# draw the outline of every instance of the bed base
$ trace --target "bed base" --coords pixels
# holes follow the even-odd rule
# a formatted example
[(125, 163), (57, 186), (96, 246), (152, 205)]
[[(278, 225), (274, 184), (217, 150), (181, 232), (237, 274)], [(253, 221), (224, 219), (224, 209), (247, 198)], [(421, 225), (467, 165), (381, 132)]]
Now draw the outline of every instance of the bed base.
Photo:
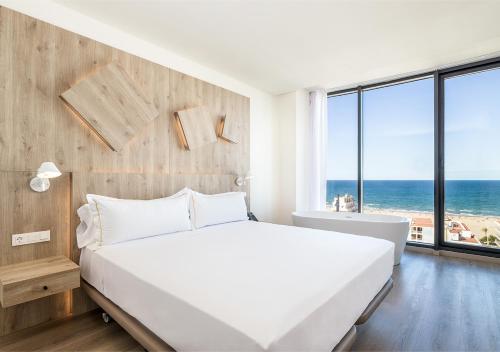
[(365, 323), (370, 317), (389, 293), (393, 286), (393, 280), (394, 279), (390, 278), (379, 292), (373, 299), (355, 323), (355, 325), (360, 325)]
[(332, 352), (351, 351), (351, 349), (355, 341), (357, 331), (356, 326), (352, 326), (351, 328), (341, 340), (335, 347), (332, 351)]
[[(81, 287), (90, 298), (108, 314), (143, 347), (148, 351), (171, 351), (175, 352), (175, 350), (136, 319), (124, 311), (101, 293), (91, 285), (82, 279), (81, 282)], [(365, 323), (389, 292), (393, 285), (393, 281), (391, 277), (367, 307), (363, 313), (356, 322), (336, 346), (333, 350), (334, 352), (345, 351), (350, 351), (356, 337), (356, 326)]]

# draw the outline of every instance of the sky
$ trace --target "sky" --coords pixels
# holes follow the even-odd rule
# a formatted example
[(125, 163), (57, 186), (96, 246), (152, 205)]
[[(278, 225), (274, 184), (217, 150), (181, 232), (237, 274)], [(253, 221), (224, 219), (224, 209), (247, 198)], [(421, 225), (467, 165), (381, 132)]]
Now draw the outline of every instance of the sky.
[[(434, 83), (432, 77), (407, 83), (369, 90), (363, 92), (363, 178), (367, 180), (432, 180), (434, 176)], [(445, 179), (500, 179), (500, 69), (456, 77), (445, 79)], [(327, 178), (339, 180), (357, 180), (357, 97), (355, 93), (328, 98), (329, 137), (327, 159)]]

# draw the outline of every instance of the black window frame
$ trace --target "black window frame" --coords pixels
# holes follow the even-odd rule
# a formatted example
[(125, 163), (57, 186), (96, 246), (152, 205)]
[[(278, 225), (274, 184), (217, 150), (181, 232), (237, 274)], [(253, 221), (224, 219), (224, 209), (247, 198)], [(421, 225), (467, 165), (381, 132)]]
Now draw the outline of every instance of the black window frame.
[(357, 86), (350, 88), (328, 92), (328, 97), (353, 93), (357, 93), (357, 113), (358, 117), (357, 136), (357, 164), (358, 168), (357, 175), (358, 212), (362, 212), (363, 198), (363, 177), (362, 173), (363, 165), (363, 110), (362, 97), (363, 91), (388, 86), (407, 83), (413, 81), (432, 77), (434, 81), (434, 244), (430, 244), (407, 241), (408, 246), (431, 248), (435, 250), (444, 250), (472, 254), (476, 254), (500, 258), (500, 249), (484, 247), (473, 247), (456, 243), (445, 242), (444, 235), (445, 195), (444, 142), (445, 142), (444, 85), (445, 79), (468, 74), (472, 74), (483, 71), (500, 68), (500, 57), (435, 70), (389, 80)]

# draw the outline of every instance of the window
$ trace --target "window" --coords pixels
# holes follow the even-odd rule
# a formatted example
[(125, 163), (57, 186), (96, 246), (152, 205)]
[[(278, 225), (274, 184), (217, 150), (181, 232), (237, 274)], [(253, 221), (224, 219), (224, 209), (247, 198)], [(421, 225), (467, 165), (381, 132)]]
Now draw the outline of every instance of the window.
[(397, 215), (411, 218), (411, 225), (418, 233), (408, 233), (408, 240), (433, 244), (434, 238), (434, 82), (432, 77), (401, 83), (363, 91), (362, 99), (363, 113), (363, 203), (362, 212), (367, 213)]
[(500, 95), (500, 58), (496, 58), (388, 82), (358, 87), (350, 91), (331, 93), (328, 100), (329, 135), (327, 175), (327, 206), (332, 211), (360, 211), (368, 213), (399, 214), (411, 218), (408, 244), (500, 257)]
[(328, 143), (326, 203), (327, 209), (338, 211), (357, 211), (358, 206), (357, 195), (357, 181), (358, 177), (357, 156), (358, 152), (357, 147), (358, 130), (357, 95), (354, 91), (354, 93), (332, 96), (328, 97)]
[(483, 247), (499, 250), (500, 246), (500, 83), (500, 68), (465, 74), (456, 74), (444, 79), (444, 159), (445, 191), (444, 242), (461, 245), (472, 248)]

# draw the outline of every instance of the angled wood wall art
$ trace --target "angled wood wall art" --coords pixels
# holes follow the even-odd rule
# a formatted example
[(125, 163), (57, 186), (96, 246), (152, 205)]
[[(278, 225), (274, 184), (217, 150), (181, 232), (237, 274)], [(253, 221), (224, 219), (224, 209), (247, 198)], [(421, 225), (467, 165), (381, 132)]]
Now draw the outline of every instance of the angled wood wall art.
[(228, 142), (234, 143), (238, 143), (239, 139), (239, 129), (238, 124), (235, 118), (230, 115), (224, 115), (221, 119), (218, 125), (217, 132), (217, 136), (222, 139)]
[(122, 67), (115, 63), (111, 63), (90, 76), (77, 83), (68, 90), (61, 94), (61, 97), (84, 122), (114, 151), (119, 151), (148, 124), (158, 116), (159, 112), (144, 96)]
[(187, 150), (192, 150), (218, 141), (215, 133), (213, 124), (208, 109), (204, 106), (195, 108), (178, 111), (174, 113), (175, 122), (179, 141), (182, 147)]

